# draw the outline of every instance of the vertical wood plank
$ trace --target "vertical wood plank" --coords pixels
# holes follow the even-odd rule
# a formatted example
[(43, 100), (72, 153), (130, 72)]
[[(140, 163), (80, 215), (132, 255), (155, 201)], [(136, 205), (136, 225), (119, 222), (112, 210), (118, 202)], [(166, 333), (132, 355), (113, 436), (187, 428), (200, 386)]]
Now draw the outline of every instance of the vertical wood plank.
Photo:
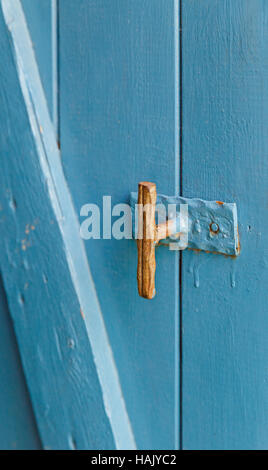
[[(177, 0), (79, 0), (59, 0), (60, 37), (60, 108), (62, 161), (78, 214), (82, 205), (89, 202), (95, 203), (102, 207), (102, 195), (112, 195), (112, 204), (129, 202), (130, 191), (135, 190), (139, 181), (155, 181), (159, 191), (172, 195), (177, 193), (179, 184), (178, 115), (178, 86), (179, 12)], [(156, 297), (150, 302), (138, 296), (136, 283), (137, 250), (135, 240), (90, 240), (86, 242), (87, 254), (115, 358), (128, 411), (138, 447), (145, 449), (173, 449), (178, 446), (179, 418), (179, 303), (178, 254), (162, 248), (157, 249)]]
[(268, 300), (268, 250), (267, 186), (268, 177), (268, 2), (261, 0), (183, 0), (182, 29), (183, 72), (183, 196), (232, 201), (238, 204), (239, 227), (241, 242), (241, 256), (235, 260), (207, 254), (183, 253), (183, 446), (187, 449), (268, 449), (268, 395), (267, 364), (268, 344), (267, 340), (268, 322), (267, 308)]
[(57, 51), (58, 47), (57, 42), (58, 33), (57, 29), (58, 25), (57, 16), (57, 4), (58, 0), (21, 0), (24, 11), (31, 36), (32, 42), (40, 72), (41, 79), (46, 96), (51, 117), (53, 121), (56, 131), (58, 127), (58, 88)]

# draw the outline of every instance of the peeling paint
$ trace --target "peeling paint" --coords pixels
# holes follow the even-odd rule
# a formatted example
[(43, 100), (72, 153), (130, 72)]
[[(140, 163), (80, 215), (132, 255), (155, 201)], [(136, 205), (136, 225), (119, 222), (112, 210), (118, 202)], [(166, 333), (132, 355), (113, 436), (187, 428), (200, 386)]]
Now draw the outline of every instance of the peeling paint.
[[(162, 204), (167, 208), (169, 204), (177, 206), (176, 214), (177, 219), (180, 209), (180, 205), (184, 204), (188, 204), (188, 248), (213, 253), (218, 253), (236, 257), (240, 252), (240, 246), (238, 233), (237, 216), (237, 208), (235, 203), (226, 203), (219, 201), (207, 201), (200, 199), (190, 199), (177, 196), (171, 197), (159, 194), (157, 197), (157, 204)], [(133, 225), (133, 235), (135, 238), (135, 204), (137, 204), (137, 193), (131, 193), (131, 201)], [(170, 241), (176, 244), (176, 240), (168, 239), (160, 244)]]

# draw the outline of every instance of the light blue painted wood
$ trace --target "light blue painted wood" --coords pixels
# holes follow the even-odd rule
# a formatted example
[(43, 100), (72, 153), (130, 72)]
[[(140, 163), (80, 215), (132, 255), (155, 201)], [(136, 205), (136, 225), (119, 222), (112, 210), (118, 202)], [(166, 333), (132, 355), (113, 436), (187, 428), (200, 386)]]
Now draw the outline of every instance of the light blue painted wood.
[[(2, 59), (11, 89), (1, 80), (0, 104), (4, 112), (0, 140), (4, 166), (0, 176), (0, 199), (4, 209), (0, 222), (2, 230), (0, 261), (36, 415), (44, 444), (54, 448), (103, 448), (135, 446), (102, 318), (103, 312), (130, 419), (139, 448), (175, 448), (179, 441), (179, 278), (178, 255), (161, 247), (157, 254), (157, 297), (151, 302), (138, 298), (136, 287), (136, 249), (133, 241), (89, 241), (86, 246), (100, 303), (99, 307), (78, 234), (78, 226), (59, 162), (59, 158), (36, 72), (29, 73), (28, 49), (18, 35), (17, 46), (22, 58), (19, 84), (5, 34), (1, 34)], [(267, 116), (268, 90), (268, 7), (264, 0), (182, 0), (182, 14), (183, 196), (237, 202), (242, 252), (238, 260), (205, 254), (183, 253), (182, 302), (183, 323), (182, 444), (185, 449), (264, 449), (268, 446), (267, 333), (267, 203), (266, 199), (268, 138)], [(60, 1), (61, 130), (64, 168), (72, 192), (77, 213), (85, 202), (100, 203), (103, 195), (111, 194), (114, 202), (126, 202), (140, 179), (155, 181), (161, 193), (178, 194), (179, 186), (179, 59), (178, 2), (171, 0), (78, 0)], [(57, 72), (51, 74), (47, 64), (57, 63), (54, 46), (42, 51), (45, 36), (51, 38), (50, 16), (42, 15), (41, 3), (23, 0), (50, 107), (56, 94)], [(38, 112), (34, 117), (28, 91)], [(54, 42), (57, 35), (54, 16)]]
[[(60, 40), (60, 96), (61, 146), (64, 169), (74, 200), (77, 214), (85, 203), (102, 204), (102, 195), (112, 195), (112, 204), (129, 202), (129, 193), (137, 187), (139, 180), (156, 181), (159, 191), (168, 194), (177, 194), (179, 187), (179, 152), (178, 148), (179, 126), (178, 82), (179, 14), (178, 2), (173, 0), (69, 0), (59, 2)], [(119, 374), (123, 392), (138, 447), (144, 449), (173, 449), (179, 445), (179, 278), (178, 254), (162, 248), (157, 252), (157, 285), (161, 286), (154, 300), (148, 301), (138, 297), (136, 282), (137, 252), (135, 242), (130, 240), (91, 240), (86, 243), (87, 254)]]
[(30, 401), (21, 364), (19, 353), (15, 337), (2, 280), (0, 277), (0, 380), (1, 384), (0, 391), (0, 449), (4, 450), (31, 449), (33, 450), (40, 449), (41, 446)]
[(0, 175), (0, 199), (2, 207), (0, 263), (25, 372), (42, 441), (46, 448), (92, 449), (134, 448), (135, 444), (127, 415), (118, 377), (95, 291), (79, 234), (79, 227), (62, 171), (56, 142), (22, 10), (17, 0), (2, 0), (0, 15), (0, 36), (4, 76), (0, 75), (0, 105), (3, 115), (1, 125), (0, 146), (2, 157), (2, 169)]
[(57, 126), (57, 49), (56, 39), (57, 37), (57, 0), (21, 0), (30, 32), (33, 46), (38, 64), (42, 83), (44, 88), (51, 116), (52, 116), (56, 128)]
[(187, 449), (268, 449), (268, 382), (267, 378), (268, 336), (268, 292), (267, 288), (268, 272), (268, 230), (267, 207), (268, 153), (268, 2), (261, 0), (183, 0), (182, 29), (183, 73), (183, 196), (188, 197), (197, 197), (235, 201), (238, 207), (238, 216), (242, 250), (239, 259), (232, 260), (214, 255), (183, 253), (183, 447)]

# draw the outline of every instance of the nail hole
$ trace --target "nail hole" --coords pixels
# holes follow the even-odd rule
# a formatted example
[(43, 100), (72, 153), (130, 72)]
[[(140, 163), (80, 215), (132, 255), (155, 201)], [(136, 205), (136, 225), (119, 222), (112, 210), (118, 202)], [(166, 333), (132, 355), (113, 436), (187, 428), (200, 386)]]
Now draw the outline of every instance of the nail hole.
[(75, 343), (73, 339), (71, 338), (69, 339), (68, 340), (68, 346), (70, 349), (74, 349), (75, 345)]

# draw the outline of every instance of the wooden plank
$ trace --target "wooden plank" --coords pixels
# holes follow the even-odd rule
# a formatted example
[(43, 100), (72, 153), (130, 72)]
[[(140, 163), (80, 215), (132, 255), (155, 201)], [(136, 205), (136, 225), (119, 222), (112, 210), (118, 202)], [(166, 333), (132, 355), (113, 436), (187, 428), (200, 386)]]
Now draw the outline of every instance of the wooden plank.
[(5, 293), (1, 277), (0, 278), (0, 323), (1, 327), (0, 332), (0, 375), (1, 379), (0, 396), (0, 450), (24, 450), (28, 449), (35, 450), (42, 448), (39, 438), (34, 416), (22, 368), (18, 349)]
[(57, 130), (57, 101), (58, 103), (57, 92), (58, 83), (57, 74), (57, 0), (40, 0), (36, 1), (30, 0), (21, 0), (30, 33), (33, 46), (42, 82), (46, 96), (51, 117)]
[(0, 106), (2, 110), (0, 145), (2, 157), (0, 179), (1, 223), (1, 238), (0, 263), (24, 368), (43, 445), (47, 448), (60, 449), (97, 449), (134, 448), (135, 445), (109, 343), (81, 239), (75, 213), (62, 170), (59, 154), (27, 28), (19, 0), (2, 0), (0, 14), (0, 32), (2, 68), (0, 94)]
[(241, 242), (241, 256), (234, 260), (215, 255), (183, 253), (183, 447), (187, 449), (268, 449), (268, 391), (267, 370), (268, 292), (267, 287), (268, 243), (267, 192), (268, 170), (268, 3), (261, 0), (183, 0), (182, 29), (183, 74), (183, 194), (187, 197), (198, 197), (236, 202), (238, 207), (238, 217)]
[[(159, 192), (173, 195), (179, 192), (179, 107), (178, 103), (179, 83), (179, 27), (178, 0), (79, 0), (59, 0), (61, 93), (60, 98), (61, 146), (64, 169), (74, 200), (77, 213), (85, 203), (95, 203), (102, 207), (102, 196), (112, 195), (112, 204), (129, 202), (131, 191), (135, 191), (139, 181), (154, 181)], [(150, 302), (139, 297), (136, 284), (137, 250), (135, 240), (87, 240), (86, 249), (119, 374), (123, 392), (138, 447), (145, 449), (173, 449), (179, 445), (179, 280), (178, 254), (162, 247), (157, 249), (156, 296)]]

